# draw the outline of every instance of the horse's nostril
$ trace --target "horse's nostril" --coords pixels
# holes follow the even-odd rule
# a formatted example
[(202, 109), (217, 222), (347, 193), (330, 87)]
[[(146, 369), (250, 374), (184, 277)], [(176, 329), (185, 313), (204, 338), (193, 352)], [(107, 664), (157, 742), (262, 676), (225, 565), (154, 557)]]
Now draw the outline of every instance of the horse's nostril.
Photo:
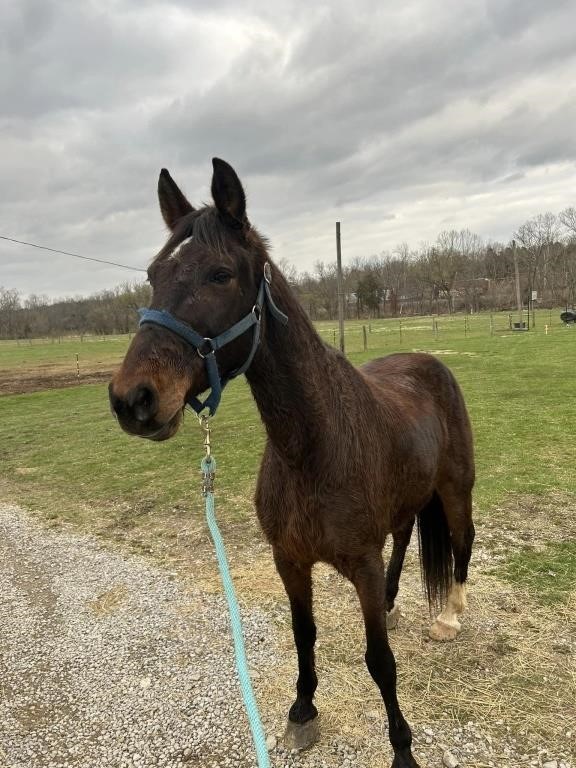
[(114, 393), (112, 388), (112, 384), (110, 384), (109, 389), (109, 398), (111, 407), (113, 411), (117, 416), (121, 416), (121, 415), (124, 410), (124, 401)]
[(134, 388), (125, 395), (120, 396), (113, 391), (112, 383), (109, 387), (109, 397), (112, 410), (124, 425), (136, 422), (144, 425), (152, 421), (158, 410), (158, 397), (154, 388), (146, 385), (141, 385)]
[(156, 410), (156, 398), (153, 390), (146, 386), (140, 386), (131, 392), (127, 399), (129, 404), (132, 409), (134, 417), (137, 421), (142, 422), (148, 421), (154, 414)]

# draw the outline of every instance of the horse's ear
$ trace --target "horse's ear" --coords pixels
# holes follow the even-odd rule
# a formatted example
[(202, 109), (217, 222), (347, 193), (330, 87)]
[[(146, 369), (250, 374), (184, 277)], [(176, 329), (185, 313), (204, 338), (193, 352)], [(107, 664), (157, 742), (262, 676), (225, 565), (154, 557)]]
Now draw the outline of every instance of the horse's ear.
[(194, 209), (176, 184), (166, 169), (162, 169), (158, 181), (158, 195), (161, 212), (164, 220), (168, 228), (173, 231), (178, 220), (188, 213), (192, 212)]
[(227, 225), (235, 229), (240, 229), (246, 224), (246, 197), (241, 182), (233, 168), (226, 162), (218, 158), (213, 158), (213, 174), (211, 190), (215, 205)]

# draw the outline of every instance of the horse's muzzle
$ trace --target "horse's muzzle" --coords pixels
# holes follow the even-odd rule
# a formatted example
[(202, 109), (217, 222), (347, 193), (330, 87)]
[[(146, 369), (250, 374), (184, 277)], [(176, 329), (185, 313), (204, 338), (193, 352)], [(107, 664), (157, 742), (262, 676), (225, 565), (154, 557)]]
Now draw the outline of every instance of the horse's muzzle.
[(130, 434), (158, 441), (165, 440), (173, 436), (179, 427), (182, 411), (178, 410), (168, 421), (162, 421), (158, 419), (159, 409), (159, 396), (153, 385), (138, 385), (122, 395), (115, 391), (114, 382), (109, 384), (109, 398), (112, 411), (116, 416), (123, 430)]

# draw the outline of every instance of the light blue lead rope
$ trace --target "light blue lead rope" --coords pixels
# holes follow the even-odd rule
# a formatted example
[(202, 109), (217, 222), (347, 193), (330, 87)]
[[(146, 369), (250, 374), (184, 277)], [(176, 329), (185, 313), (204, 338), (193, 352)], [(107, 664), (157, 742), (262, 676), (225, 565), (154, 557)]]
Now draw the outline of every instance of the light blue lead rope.
[(229, 569), (225, 548), (215, 517), (213, 482), (216, 463), (212, 456), (206, 456), (201, 463), (204, 480), (204, 487), (203, 492), (206, 499), (206, 518), (215, 549), (224, 591), (227, 600), (235, 651), (235, 661), (245, 708), (247, 713), (257, 757), (258, 768), (270, 768), (269, 756), (264, 732), (253, 691), (247, 664), (239, 607)]

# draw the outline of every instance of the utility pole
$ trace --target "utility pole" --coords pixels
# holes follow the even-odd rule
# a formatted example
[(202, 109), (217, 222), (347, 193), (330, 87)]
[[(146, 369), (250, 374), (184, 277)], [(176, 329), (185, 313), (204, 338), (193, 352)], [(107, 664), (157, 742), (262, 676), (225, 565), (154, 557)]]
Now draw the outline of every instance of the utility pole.
[(515, 272), (516, 290), (517, 304), (519, 319), (519, 329), (523, 329), (523, 312), (521, 296), (520, 281), (518, 263), (516, 248), (516, 241), (512, 239), (512, 246), (514, 265)]
[(336, 234), (337, 256), (337, 281), (338, 303), (339, 334), (340, 336), (340, 350), (343, 354), (345, 351), (344, 334), (344, 304), (343, 283), (342, 274), (341, 251), (341, 245), (340, 222), (336, 222)]

